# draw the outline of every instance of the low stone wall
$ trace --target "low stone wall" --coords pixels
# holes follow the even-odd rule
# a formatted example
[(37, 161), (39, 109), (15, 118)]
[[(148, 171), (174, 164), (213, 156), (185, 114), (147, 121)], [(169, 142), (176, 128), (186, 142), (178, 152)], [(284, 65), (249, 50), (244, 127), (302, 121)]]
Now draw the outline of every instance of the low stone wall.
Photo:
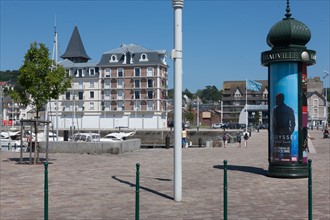
[[(130, 139), (126, 140), (117, 142), (99, 142), (95, 143), (91, 142), (77, 142), (67, 141), (55, 142), (51, 141), (48, 145), (48, 153), (80, 153), (99, 154), (103, 153), (118, 154), (135, 151), (140, 149), (141, 143), (141, 139)], [(46, 151), (46, 142), (39, 142), (40, 152), (45, 153)]]
[[(222, 137), (224, 132), (226, 132), (229, 137), (229, 142), (227, 143), (231, 143), (236, 142), (236, 136), (238, 132), (242, 132), (243, 131), (233, 130), (228, 130), (224, 131), (219, 129), (214, 129), (206, 131), (198, 131), (190, 129), (187, 130), (188, 138), (188, 143), (192, 142), (192, 145), (197, 146), (199, 145), (199, 139), (201, 139), (201, 143), (204, 148), (207, 144), (206, 142), (210, 143), (210, 141), (214, 142), (212, 144), (216, 142), (222, 141)], [(155, 131), (157, 130), (151, 131), (142, 131), (140, 130), (136, 132), (136, 134), (132, 137), (141, 139), (142, 146), (143, 145), (151, 145), (149, 146), (157, 145), (161, 145), (165, 146), (165, 139), (167, 135), (170, 139), (170, 145), (173, 146), (174, 142), (174, 132), (169, 130), (161, 131), (162, 130)], [(219, 144), (216, 146), (215, 147), (219, 147)]]

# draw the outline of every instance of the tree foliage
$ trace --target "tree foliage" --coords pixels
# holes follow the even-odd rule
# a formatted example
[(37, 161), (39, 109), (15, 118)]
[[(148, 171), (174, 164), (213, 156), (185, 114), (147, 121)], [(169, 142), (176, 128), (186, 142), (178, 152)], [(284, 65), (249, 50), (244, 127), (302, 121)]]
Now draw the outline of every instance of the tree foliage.
[(185, 119), (191, 123), (194, 121), (194, 112), (193, 108), (191, 104), (189, 104), (188, 107), (187, 112), (185, 116)]
[(169, 99), (173, 99), (174, 97), (174, 89), (169, 89), (168, 92), (168, 97)]
[(201, 90), (197, 90), (196, 95), (197, 96), (200, 98), (203, 103), (212, 102), (219, 102), (217, 101), (221, 100), (222, 95), (222, 91), (217, 89), (216, 86), (206, 86), (205, 89)]
[(47, 103), (50, 99), (57, 99), (59, 95), (64, 93), (71, 85), (71, 79), (66, 77), (66, 72), (64, 68), (60, 65), (55, 64), (49, 57), (49, 51), (43, 43), (37, 43), (35, 42), (31, 44), (29, 49), (25, 55), (24, 63), (19, 70), (19, 75), (17, 78), (17, 83), (14, 90), (10, 94), (15, 101), (20, 103), (26, 106), (31, 105), (35, 107), (36, 113), (37, 118), (40, 111)]
[(192, 93), (186, 88), (183, 92), (182, 94), (185, 95), (190, 99), (192, 99), (194, 95), (193, 93)]
[(7, 70), (5, 71), (0, 71), (0, 81), (16, 81), (16, 77), (17, 78), (19, 74), (18, 70), (12, 70), (14, 71)]
[[(222, 94), (222, 90), (218, 90), (216, 86), (212, 85), (214, 86), (206, 86), (205, 89), (195, 91), (197, 92), (195, 93), (191, 93), (187, 88), (182, 92), (182, 96), (186, 95), (189, 99), (193, 99), (197, 97), (198, 96), (201, 100), (203, 103), (214, 102), (219, 102), (217, 101), (221, 100)], [(171, 99), (173, 99), (174, 91), (174, 89), (169, 89), (168, 92), (168, 97)]]

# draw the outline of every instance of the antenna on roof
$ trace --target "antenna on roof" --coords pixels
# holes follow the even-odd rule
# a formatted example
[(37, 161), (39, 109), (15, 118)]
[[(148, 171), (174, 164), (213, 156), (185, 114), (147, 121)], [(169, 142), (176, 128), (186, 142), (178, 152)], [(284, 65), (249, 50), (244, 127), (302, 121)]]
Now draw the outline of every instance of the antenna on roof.
[[(52, 55), (52, 70), (55, 70), (57, 68), (58, 60), (58, 40), (56, 28), (56, 15), (55, 13), (54, 36), (53, 52)], [(56, 142), (58, 139), (58, 106), (58, 99), (56, 99), (56, 133), (57, 137), (56, 138)], [(48, 119), (48, 111), (46, 114)], [(52, 117), (51, 119), (52, 123), (53, 123)], [(51, 106), (49, 108), (51, 111)], [(51, 102), (48, 103), (51, 105)], [(47, 107), (46, 110), (47, 112)]]

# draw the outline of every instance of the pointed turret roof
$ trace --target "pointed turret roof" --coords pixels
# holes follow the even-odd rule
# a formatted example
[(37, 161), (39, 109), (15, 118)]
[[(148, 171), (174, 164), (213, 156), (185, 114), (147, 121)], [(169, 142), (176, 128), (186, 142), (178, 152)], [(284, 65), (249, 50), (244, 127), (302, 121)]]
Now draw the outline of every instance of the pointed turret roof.
[(65, 52), (61, 57), (61, 58), (66, 59), (68, 59), (74, 62), (86, 62), (91, 59), (87, 54), (86, 55), (85, 49), (80, 36), (77, 26), (75, 26), (71, 37), (69, 43)]

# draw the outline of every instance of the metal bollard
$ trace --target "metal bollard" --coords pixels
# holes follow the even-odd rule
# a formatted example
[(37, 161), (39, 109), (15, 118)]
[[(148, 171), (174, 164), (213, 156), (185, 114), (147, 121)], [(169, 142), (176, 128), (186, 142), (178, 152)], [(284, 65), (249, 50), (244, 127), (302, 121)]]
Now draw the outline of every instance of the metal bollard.
[(198, 146), (201, 147), (202, 147), (202, 138), (199, 138), (198, 141)]
[(44, 174), (45, 175), (44, 178), (44, 219), (47, 220), (48, 220), (48, 164), (46, 161), (44, 164), (45, 169)]
[(227, 202), (228, 204), (227, 197), (227, 192), (228, 188), (227, 181), (227, 160), (222, 161), (224, 162), (224, 184), (223, 182), (224, 186), (224, 208), (223, 206), (224, 210), (224, 220), (225, 220), (229, 219), (226, 217), (228, 217), (227, 212)]
[(165, 145), (166, 149), (169, 149), (170, 147), (170, 137), (167, 135), (165, 138)]
[(310, 158), (308, 161), (308, 219), (311, 220), (312, 220), (312, 166), (311, 168), (312, 161)]
[(136, 195), (135, 210), (135, 220), (139, 220), (139, 187), (140, 189), (139, 178), (140, 173), (139, 171), (140, 165), (138, 162), (136, 165)]

